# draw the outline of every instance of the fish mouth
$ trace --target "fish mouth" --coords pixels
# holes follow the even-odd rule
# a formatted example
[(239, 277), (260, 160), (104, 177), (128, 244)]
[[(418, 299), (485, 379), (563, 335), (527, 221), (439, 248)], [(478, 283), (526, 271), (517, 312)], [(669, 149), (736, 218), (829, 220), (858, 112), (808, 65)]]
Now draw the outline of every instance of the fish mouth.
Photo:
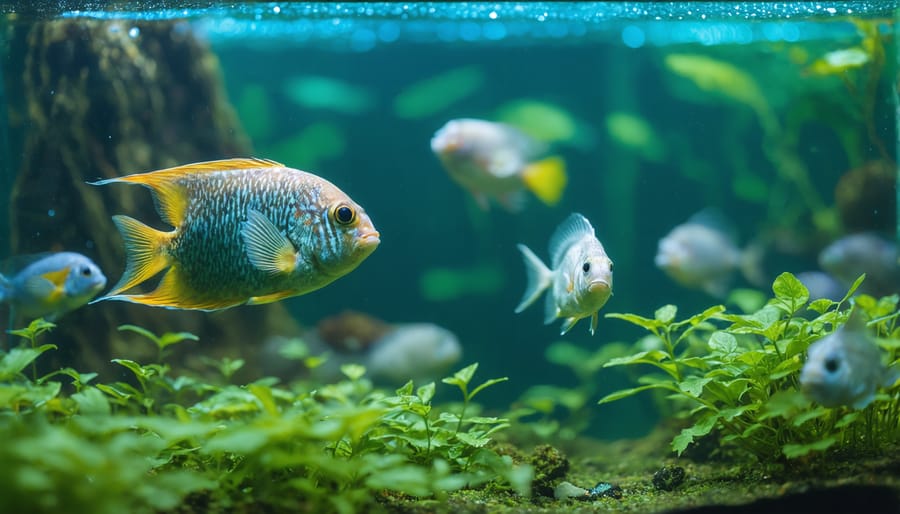
[(380, 235), (378, 231), (373, 231), (362, 234), (358, 237), (357, 242), (357, 247), (364, 248), (372, 247), (376, 246), (380, 244)]
[(589, 283), (588, 287), (588, 291), (591, 293), (611, 291), (611, 285), (607, 281), (601, 280), (596, 280)]

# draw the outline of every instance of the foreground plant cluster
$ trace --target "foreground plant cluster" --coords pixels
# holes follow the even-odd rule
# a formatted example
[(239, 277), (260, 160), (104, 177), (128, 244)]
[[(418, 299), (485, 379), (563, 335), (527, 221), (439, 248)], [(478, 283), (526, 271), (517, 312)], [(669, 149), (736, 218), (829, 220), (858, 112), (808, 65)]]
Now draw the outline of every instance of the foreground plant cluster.
[(35, 378), (33, 363), (42, 353), (55, 349), (52, 344), (36, 345), (37, 338), (54, 326), (41, 320), (16, 333), (32, 344), (10, 350), (0, 361), (0, 439), (9, 442), (0, 447), (0, 512), (81, 512), (104, 513), (171, 511), (185, 507), (231, 511), (352, 512), (368, 510), (382, 494), (444, 497), (448, 492), (492, 482), (527, 496), (532, 474), (530, 466), (520, 465), (486, 447), (495, 432), (509, 426), (505, 419), (479, 416), (472, 398), (485, 388), (506, 379), (492, 379), (474, 387), (470, 384), (478, 365), (474, 363), (442, 381), (462, 392), (462, 401), (439, 411), (431, 403), (437, 388), (434, 382), (415, 388), (411, 381), (391, 394), (373, 388), (360, 365), (343, 366), (344, 381), (314, 389), (278, 386), (275, 379), (263, 379), (241, 387), (226, 383), (243, 362), (224, 360), (218, 364), (222, 380), (212, 384), (186, 376), (173, 376), (164, 360), (167, 347), (195, 336), (186, 333), (155, 335), (133, 325), (120, 327), (145, 335), (159, 346), (159, 362), (144, 365), (128, 360), (113, 360), (133, 374), (133, 380), (94, 385), (95, 374), (66, 369)]
[[(719, 435), (722, 446), (733, 446), (755, 455), (761, 462), (774, 462), (832, 449), (842, 449), (874, 452), (900, 441), (900, 385), (879, 392), (872, 403), (861, 411), (849, 407), (827, 408), (813, 403), (800, 392), (799, 375), (809, 345), (845, 324), (851, 310), (843, 309), (864, 278), (860, 277), (840, 302), (818, 299), (810, 302), (808, 289), (790, 273), (783, 273), (773, 283), (774, 298), (751, 314), (731, 314), (720, 305), (680, 321), (676, 321), (677, 307), (669, 305), (659, 308), (652, 319), (630, 314), (608, 314), (644, 328), (653, 335), (637, 344), (639, 351), (630, 355), (604, 360), (602, 367), (639, 366), (655, 371), (642, 374), (638, 379), (640, 386), (612, 393), (600, 399), (601, 405), (650, 390), (665, 394), (659, 398), (667, 415), (685, 420), (687, 426), (672, 441), (672, 449), (680, 455), (694, 441), (712, 434)], [(900, 328), (898, 324), (898, 295), (878, 299), (858, 294), (853, 301), (870, 319), (869, 326), (890, 363), (896, 367), (900, 361)]]

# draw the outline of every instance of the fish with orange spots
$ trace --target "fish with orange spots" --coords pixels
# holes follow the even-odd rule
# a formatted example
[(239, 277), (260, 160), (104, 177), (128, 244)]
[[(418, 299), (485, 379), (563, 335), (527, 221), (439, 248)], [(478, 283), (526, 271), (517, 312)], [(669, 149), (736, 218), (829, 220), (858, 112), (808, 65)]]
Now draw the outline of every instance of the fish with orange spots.
[(482, 208), (488, 210), (490, 198), (498, 202), (510, 212), (520, 211), (526, 198), (526, 190), (530, 191), (544, 203), (551, 206), (557, 204), (561, 198), (567, 182), (564, 160), (558, 156), (543, 157), (547, 151), (546, 144), (531, 137), (511, 125), (477, 119), (456, 119), (448, 122), (436, 132), (431, 141), (431, 147), (452, 179), (471, 193)]
[[(290, 168), (271, 160), (240, 158), (190, 164), (162, 170), (97, 181), (93, 185), (120, 183), (141, 184), (151, 189), (160, 216), (174, 230), (164, 233), (128, 216), (118, 215), (112, 217), (125, 242), (126, 268), (122, 277), (109, 293), (93, 301), (116, 300), (175, 309), (220, 310), (244, 304), (263, 304), (314, 291), (351, 272), (376, 249), (380, 242), (379, 234), (364, 209), (329, 181), (310, 173)], [(143, 282), (167, 269), (156, 289), (148, 293), (123, 294)]]

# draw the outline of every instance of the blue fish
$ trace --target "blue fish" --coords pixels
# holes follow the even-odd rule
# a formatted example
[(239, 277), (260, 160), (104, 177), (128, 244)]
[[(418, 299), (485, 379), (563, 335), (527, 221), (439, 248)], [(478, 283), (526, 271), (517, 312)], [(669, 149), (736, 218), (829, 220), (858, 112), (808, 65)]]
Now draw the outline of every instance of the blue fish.
[(32, 319), (42, 317), (48, 320), (55, 320), (65, 313), (84, 305), (106, 285), (106, 278), (97, 265), (86, 256), (72, 252), (60, 252), (20, 257), (31, 262), (11, 277), (0, 275), (0, 303), (9, 303), (15, 313)]

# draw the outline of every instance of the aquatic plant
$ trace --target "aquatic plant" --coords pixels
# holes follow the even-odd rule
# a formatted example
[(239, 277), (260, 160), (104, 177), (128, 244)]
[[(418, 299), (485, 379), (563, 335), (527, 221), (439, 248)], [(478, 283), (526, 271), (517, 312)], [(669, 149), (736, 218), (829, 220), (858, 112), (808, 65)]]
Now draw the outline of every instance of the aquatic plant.
[[(641, 375), (639, 386), (609, 394), (598, 402), (604, 404), (650, 390), (664, 391), (678, 416), (684, 418), (687, 426), (672, 440), (672, 449), (680, 455), (692, 442), (718, 433), (722, 446), (734, 446), (757, 457), (762, 462), (774, 462), (838, 448), (860, 451), (874, 451), (900, 439), (900, 386), (878, 393), (871, 405), (860, 411), (848, 407), (828, 408), (814, 404), (800, 392), (798, 380), (805, 352), (811, 343), (836, 330), (846, 322), (849, 309), (842, 310), (865, 276), (859, 278), (840, 302), (820, 298), (810, 302), (807, 288), (790, 273), (782, 273), (772, 285), (774, 296), (761, 309), (749, 314), (730, 314), (721, 304), (676, 322), (677, 308), (672, 304), (657, 309), (652, 319), (632, 314), (606, 314), (642, 327), (652, 333), (657, 343), (655, 348), (608, 360), (603, 366), (650, 366), (655, 372)], [(854, 301), (871, 319), (880, 345), (889, 352), (891, 363), (900, 361), (900, 330), (897, 326), (898, 295), (877, 299), (859, 294)], [(714, 322), (731, 323), (721, 329)]]
[[(112, 361), (130, 371), (127, 381), (93, 384), (97, 374), (64, 369), (34, 380), (22, 372), (53, 345), (36, 346), (35, 340), (53, 326), (37, 322), (15, 333), (31, 341), (33, 347), (14, 348), (0, 359), (0, 438), (13, 443), (0, 446), (0, 512), (158, 512), (183, 508), (232, 511), (350, 512), (378, 510), (378, 499), (390, 494), (441, 498), (451, 491), (499, 480), (523, 495), (529, 494), (532, 470), (491, 449), (493, 435), (509, 426), (506, 419), (479, 415), (473, 397), (506, 378), (492, 379), (473, 387), (477, 363), (466, 367), (442, 381), (461, 390), (463, 402), (439, 408), (431, 404), (437, 388), (434, 382), (416, 387), (411, 381), (392, 393), (374, 388), (360, 365), (343, 365), (344, 379), (332, 384), (280, 386), (270, 377), (241, 386), (228, 383), (243, 361), (226, 359), (213, 363), (225, 380), (211, 383), (187, 376), (175, 376), (164, 361), (143, 364), (120, 358)], [(119, 329), (140, 333), (159, 348), (161, 358), (169, 346), (197, 338), (190, 333), (169, 333), (158, 336), (139, 327), (125, 325)], [(69, 376), (71, 384), (59, 381)]]

